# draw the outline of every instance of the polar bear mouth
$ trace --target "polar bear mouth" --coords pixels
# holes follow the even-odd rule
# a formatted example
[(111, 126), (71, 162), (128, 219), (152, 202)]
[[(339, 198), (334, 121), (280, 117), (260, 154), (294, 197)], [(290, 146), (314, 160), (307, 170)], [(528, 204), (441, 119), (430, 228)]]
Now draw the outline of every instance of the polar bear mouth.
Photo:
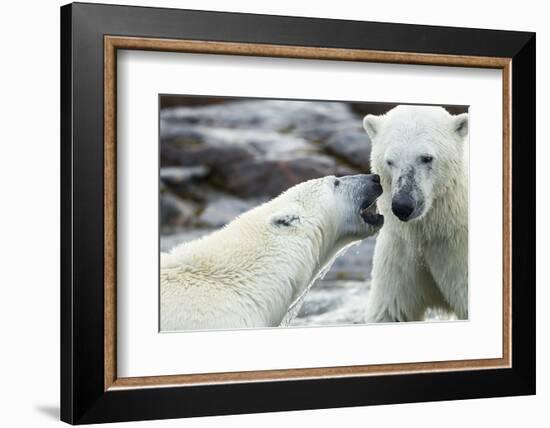
[(370, 202), (371, 203), (365, 202), (367, 203), (362, 204), (360, 211), (360, 215), (362, 219), (366, 224), (377, 227), (381, 227), (384, 222), (384, 216), (376, 212), (374, 205), (374, 201)]
[(361, 212), (361, 216), (364, 222), (372, 226), (382, 226), (384, 222), (384, 216), (380, 214), (376, 213), (366, 212)]

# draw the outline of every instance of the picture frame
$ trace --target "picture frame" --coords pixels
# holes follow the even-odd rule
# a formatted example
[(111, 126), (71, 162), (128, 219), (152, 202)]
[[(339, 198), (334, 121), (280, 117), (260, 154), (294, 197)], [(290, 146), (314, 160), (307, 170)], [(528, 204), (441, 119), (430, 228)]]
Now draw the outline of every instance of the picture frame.
[[(61, 420), (76, 424), (369, 405), (535, 394), (535, 33), (259, 15), (74, 3), (61, 7)], [(117, 191), (116, 144), (117, 123), (117, 56), (118, 50), (132, 50), (381, 63), (502, 69), (503, 177), (503, 347), (502, 358), (376, 365), (291, 369), (126, 378), (116, 376), (117, 331), (116, 258)]]

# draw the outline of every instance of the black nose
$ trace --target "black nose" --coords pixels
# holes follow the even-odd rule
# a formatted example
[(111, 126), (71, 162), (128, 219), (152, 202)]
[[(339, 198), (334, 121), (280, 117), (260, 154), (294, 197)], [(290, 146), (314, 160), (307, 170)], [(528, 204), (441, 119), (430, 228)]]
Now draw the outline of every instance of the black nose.
[(392, 210), (395, 215), (402, 221), (406, 221), (414, 211), (415, 205), (414, 200), (408, 195), (403, 194), (399, 194), (393, 197), (392, 204)]
[(372, 181), (376, 183), (380, 183), (380, 176), (377, 174), (372, 174), (371, 177)]

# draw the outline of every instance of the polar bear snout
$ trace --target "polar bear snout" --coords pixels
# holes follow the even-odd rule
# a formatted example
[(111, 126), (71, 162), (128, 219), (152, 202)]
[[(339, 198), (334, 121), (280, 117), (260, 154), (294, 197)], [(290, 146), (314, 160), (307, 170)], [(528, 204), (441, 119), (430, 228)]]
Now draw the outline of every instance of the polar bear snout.
[(408, 221), (415, 208), (415, 202), (413, 198), (409, 195), (404, 193), (398, 193), (392, 200), (392, 212), (402, 221)]
[(370, 232), (378, 230), (384, 224), (384, 217), (380, 214), (377, 213), (374, 204), (378, 198), (382, 195), (383, 191), (380, 181), (380, 176), (376, 174), (362, 175), (351, 176), (350, 179), (355, 180), (357, 185), (356, 188), (358, 190), (359, 212), (361, 218), (366, 225), (370, 227)]
[(363, 210), (369, 207), (382, 195), (383, 191), (382, 187), (380, 183), (380, 176), (376, 174), (371, 174), (367, 175), (363, 175), (364, 178), (362, 187), (361, 192), (363, 200), (360, 207), (360, 210)]
[(361, 211), (371, 206), (383, 192), (380, 182), (380, 176), (376, 174), (360, 174), (356, 175), (344, 176), (336, 179), (338, 183), (342, 183), (344, 188), (348, 190), (344, 193), (352, 197), (355, 203), (359, 203), (360, 205), (359, 210)]
[(416, 168), (407, 167), (400, 171), (397, 171), (392, 182), (393, 193), (391, 201), (391, 209), (394, 215), (401, 221), (406, 222), (423, 216), (426, 206), (426, 202), (424, 197), (424, 193), (419, 183), (422, 179), (420, 172)]

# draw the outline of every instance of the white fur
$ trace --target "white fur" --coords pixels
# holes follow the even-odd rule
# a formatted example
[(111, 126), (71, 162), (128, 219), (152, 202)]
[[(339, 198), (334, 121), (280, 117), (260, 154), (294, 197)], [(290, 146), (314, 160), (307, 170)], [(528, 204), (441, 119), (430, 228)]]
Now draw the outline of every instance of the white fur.
[(279, 326), (290, 306), (305, 292), (321, 271), (341, 249), (376, 232), (378, 228), (366, 224), (359, 215), (359, 207), (364, 200), (368, 175), (338, 179), (332, 176), (305, 182), (295, 186), (276, 198), (243, 214), (224, 228), (198, 240), (180, 245), (169, 254), (161, 254), (161, 330), (234, 328)]
[[(374, 255), (372, 289), (367, 308), (366, 321), (374, 322), (422, 320), (427, 308), (433, 308), (454, 311), (459, 319), (466, 319), (468, 315), (468, 172), (467, 148), (468, 120), (467, 114), (453, 116), (441, 107), (411, 106), (398, 106), (383, 116), (367, 116), (364, 120), (364, 127), (373, 140), (371, 163), (373, 171), (380, 175), (384, 193), (377, 202), (379, 211), (385, 216), (385, 224), (378, 237)], [(413, 167), (417, 184), (413, 196), (423, 195), (423, 209), (416, 213), (417, 217), (405, 222), (398, 219), (392, 211), (392, 198), (399, 190), (399, 175)], [(420, 160), (422, 156), (434, 156), (429, 167)]]

